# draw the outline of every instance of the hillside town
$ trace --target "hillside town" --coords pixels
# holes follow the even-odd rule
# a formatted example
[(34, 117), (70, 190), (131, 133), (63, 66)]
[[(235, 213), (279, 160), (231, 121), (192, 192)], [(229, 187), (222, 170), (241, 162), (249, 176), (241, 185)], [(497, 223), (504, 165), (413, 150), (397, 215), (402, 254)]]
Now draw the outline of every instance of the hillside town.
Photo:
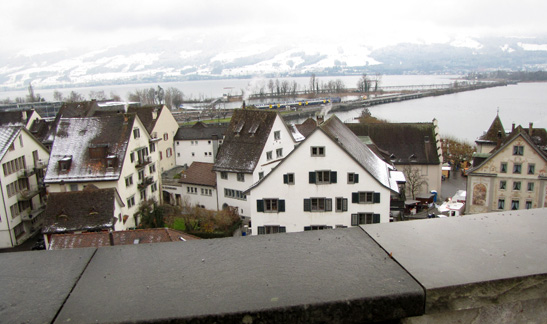
[[(437, 121), (414, 123), (375, 122), (367, 118), (355, 123), (344, 123), (334, 114), (326, 120), (320, 111), (303, 122), (295, 124), (285, 121), (280, 110), (245, 107), (233, 110), (229, 122), (209, 122), (179, 123), (167, 106), (93, 100), (63, 104), (54, 118), (43, 118), (33, 109), (0, 112), (1, 127), (2, 201), (0, 232), (0, 248), (14, 248), (33, 238), (38, 238), (37, 248), (51, 249), (102, 246), (107, 243), (115, 244), (114, 235), (142, 236), (142, 240), (162, 242), (165, 228), (170, 228), (167, 236), (180, 240), (229, 236), (246, 236), (343, 228), (365, 224), (399, 222), (426, 218), (458, 216), (496, 211), (540, 208), (547, 204), (544, 179), (547, 168), (547, 132), (543, 129), (513, 125), (508, 131), (497, 115), (487, 132), (478, 137), (472, 161), (465, 161), (455, 155), (453, 143), (441, 138)], [(468, 180), (447, 195), (442, 187), (456, 177)], [(63, 243), (68, 237), (72, 239), (72, 244)]]

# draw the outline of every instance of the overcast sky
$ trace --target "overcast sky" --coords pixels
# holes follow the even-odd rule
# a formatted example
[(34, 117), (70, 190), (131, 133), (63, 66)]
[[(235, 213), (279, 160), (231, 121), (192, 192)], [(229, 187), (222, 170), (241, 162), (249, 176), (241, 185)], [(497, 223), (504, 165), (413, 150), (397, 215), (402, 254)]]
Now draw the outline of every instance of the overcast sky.
[(1, 0), (0, 5), (0, 33), (4, 50), (29, 53), (88, 46), (95, 49), (149, 39), (176, 39), (183, 37), (207, 42), (209, 35), (228, 35), (241, 38), (242, 42), (322, 42), (329, 44), (353, 42), (359, 45), (379, 46), (407, 41), (428, 43), (447, 42), (456, 38), (488, 36), (530, 36), (547, 35), (547, 1), (541, 0), (497, 1), (489, 0), (432, 0), (332, 1), (305, 1), (291, 0), (261, 1), (223, 0), (219, 1), (193, 0), (176, 1), (168, 0), (141, 1), (135, 0), (90, 0), (86, 1), (68, 0)]

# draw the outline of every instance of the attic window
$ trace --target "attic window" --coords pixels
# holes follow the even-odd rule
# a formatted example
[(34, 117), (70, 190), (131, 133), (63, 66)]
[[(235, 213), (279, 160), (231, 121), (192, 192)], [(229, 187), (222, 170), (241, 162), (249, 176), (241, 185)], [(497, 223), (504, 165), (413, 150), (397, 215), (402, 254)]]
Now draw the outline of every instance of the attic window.
[(245, 124), (245, 121), (240, 121), (236, 126), (234, 130), (234, 133), (237, 135), (239, 135)]
[(429, 143), (429, 136), (424, 136), (424, 141), (425, 143)]
[(108, 155), (106, 158), (106, 167), (109, 168), (114, 168), (115, 164), (116, 166), (117, 156), (115, 155)]
[(390, 157), (391, 162), (395, 162), (396, 160), (396, 156), (393, 154), (391, 154)]
[(416, 162), (417, 158), (415, 154), (412, 154), (409, 158), (410, 161), (412, 162)]
[(138, 238), (134, 240), (133, 244), (139, 244), (140, 243), (140, 239)]
[(253, 124), (250, 128), (248, 132), (249, 134), (254, 135), (258, 129), (259, 127), (259, 123), (254, 123), (256, 124)]
[(60, 171), (68, 171), (70, 168), (72, 160), (72, 156), (66, 156), (64, 157), (58, 161)]

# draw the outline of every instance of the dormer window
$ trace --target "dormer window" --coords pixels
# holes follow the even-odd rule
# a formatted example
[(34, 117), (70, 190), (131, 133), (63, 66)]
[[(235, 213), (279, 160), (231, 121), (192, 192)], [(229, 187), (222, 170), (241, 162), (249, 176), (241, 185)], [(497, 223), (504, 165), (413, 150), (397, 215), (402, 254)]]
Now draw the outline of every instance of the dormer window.
[(415, 154), (413, 154), (409, 157), (409, 161), (412, 162), (416, 162), (417, 160), (417, 158)]
[(72, 160), (72, 156), (66, 156), (64, 157), (58, 161), (59, 165), (59, 169), (61, 172), (65, 172), (69, 170), (71, 165)]
[(258, 122), (254, 124), (249, 128), (249, 129), (248, 133), (252, 136), (255, 135), (258, 129), (260, 124)]
[(390, 155), (390, 160), (391, 162), (395, 162), (396, 160), (396, 156), (393, 154)]
[(425, 143), (429, 143), (429, 136), (424, 136), (424, 141)]
[(234, 134), (236, 135), (240, 135), (241, 131), (243, 128), (245, 124), (245, 121), (240, 121), (236, 126), (234, 130)]
[(117, 158), (117, 156), (115, 155), (108, 155), (106, 158), (106, 167), (109, 168), (114, 168), (116, 164)]

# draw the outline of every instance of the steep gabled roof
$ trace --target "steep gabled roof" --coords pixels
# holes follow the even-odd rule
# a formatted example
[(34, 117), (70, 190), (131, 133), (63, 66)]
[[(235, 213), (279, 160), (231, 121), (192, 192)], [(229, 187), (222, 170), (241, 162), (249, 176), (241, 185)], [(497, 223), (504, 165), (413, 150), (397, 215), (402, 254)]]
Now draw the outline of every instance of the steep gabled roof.
[(43, 233), (62, 233), (78, 231), (95, 231), (113, 229), (116, 222), (116, 215), (114, 215), (116, 198), (118, 194), (114, 188), (103, 189), (99, 189), (91, 185), (82, 191), (50, 193), (44, 215), (44, 224), (42, 230)]
[(301, 124), (296, 124), (295, 126), (301, 134), (305, 137), (309, 136), (315, 129), (317, 126), (317, 122), (312, 118), (308, 118)]
[[(136, 114), (119, 114), (105, 117), (72, 118), (60, 119), (50, 157), (47, 171), (44, 182), (53, 183), (63, 181), (68, 182), (91, 181), (110, 181), (119, 179), (131, 133), (136, 119)], [(90, 156), (90, 148), (100, 148), (104, 148), (103, 157), (98, 158)], [(70, 168), (66, 171), (62, 171), (59, 165), (59, 160), (70, 159)], [(107, 168), (107, 157), (115, 158), (112, 168)]]
[(387, 188), (392, 190), (398, 192), (398, 187), (395, 181), (392, 181), (390, 177), (390, 166), (372, 151), (368, 146), (364, 145), (361, 141), (347, 126), (347, 125), (341, 122), (336, 115), (334, 115), (318, 127), (322, 130), (336, 143), (344, 150), (372, 176), (380, 183)]
[(151, 135), (156, 123), (156, 122), (160, 116), (163, 106), (164, 105), (152, 105), (154, 106), (132, 107), (128, 107), (128, 113), (136, 113), (148, 132)]
[[(518, 126), (507, 136), (505, 140), (501, 145), (497, 147), (490, 153), (489, 157), (485, 159), (478, 165), (469, 170), (469, 173), (473, 172), (479, 169), (486, 163), (497, 156), (497, 154), (507, 147), (511, 145), (518, 137), (522, 137), (535, 151), (547, 161), (547, 146), (544, 146), (547, 142), (540, 140), (541, 135), (536, 135), (535, 138), (529, 136), (529, 130), (525, 129), (520, 126)], [(539, 129), (536, 134), (540, 134), (545, 133), (547, 139), (547, 131)], [(534, 135), (534, 129), (532, 133)]]
[(199, 238), (179, 231), (167, 228), (156, 228), (152, 229), (142, 229), (126, 231), (104, 232), (91, 232), (76, 234), (56, 234), (52, 235), (49, 249), (53, 250), (79, 248), (112, 246), (111, 241), (111, 237), (114, 246), (121, 245), (145, 244), (194, 240), (198, 240)]
[(214, 163), (193, 162), (187, 170), (182, 173), (179, 182), (181, 183), (199, 185), (205, 186), (216, 187), (216, 174), (213, 170)]
[(24, 128), (23, 126), (1, 126), (0, 129), (0, 162), (4, 157), (4, 156), (13, 142)]
[(234, 111), (231, 121), (226, 132), (224, 141), (218, 152), (216, 161), (213, 170), (220, 171), (241, 172), (252, 173), (257, 165), (265, 144), (275, 121), (278, 115), (276, 112), (270, 111), (247, 109), (239, 109)]
[(215, 137), (218, 139), (222, 139), (229, 125), (205, 124), (201, 122), (197, 122), (197, 123), (190, 127), (179, 127), (174, 139), (177, 140), (210, 140)]
[(28, 121), (32, 115), (35, 111), (31, 109), (26, 110), (8, 111), (0, 111), (0, 125), (5, 126), (11, 125), (14, 126), (26, 126)]
[(30, 127), (29, 131), (33, 134), (34, 137), (42, 143), (46, 140), (51, 127), (53, 125), (53, 121), (49, 120), (41, 119), (35, 119)]
[(501, 121), (498, 114), (496, 116), (487, 132), (478, 138), (477, 142), (486, 142), (497, 143), (498, 141), (499, 140), (504, 141), (507, 137)]
[(379, 149), (387, 152), (390, 156), (394, 164), (440, 164), (441, 162), (438, 153), (436, 140), (435, 127), (433, 123), (379, 123), (375, 124), (349, 123), (345, 125), (354, 133), (358, 136), (369, 136)]

